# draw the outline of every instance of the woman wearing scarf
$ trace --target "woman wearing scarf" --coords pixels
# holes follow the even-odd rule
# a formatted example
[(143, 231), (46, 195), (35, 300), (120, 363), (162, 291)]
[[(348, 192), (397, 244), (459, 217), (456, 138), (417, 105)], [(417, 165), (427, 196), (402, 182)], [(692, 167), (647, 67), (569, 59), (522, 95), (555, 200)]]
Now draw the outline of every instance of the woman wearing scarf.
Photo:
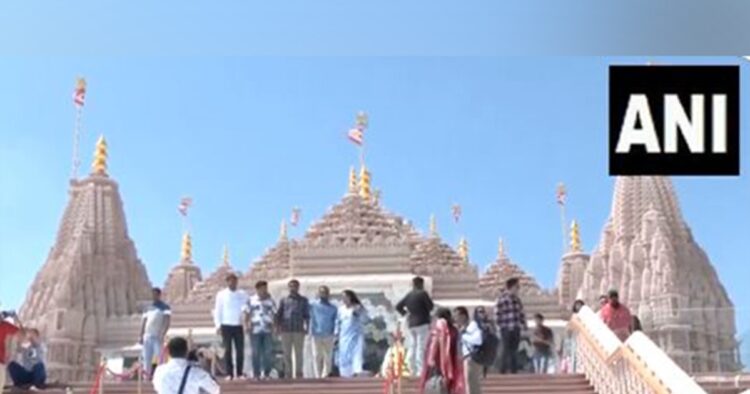
[(343, 304), (339, 309), (337, 317), (336, 331), (338, 335), (338, 361), (339, 373), (341, 377), (351, 377), (361, 374), (363, 370), (364, 342), (364, 326), (368, 318), (365, 310), (356, 294), (351, 290), (343, 290)]
[(420, 394), (465, 394), (465, 381), (459, 341), (459, 333), (454, 325), (450, 310), (446, 308), (439, 308), (436, 313), (436, 320), (431, 329), (425, 356), (425, 363), (427, 367), (422, 372), (420, 383)]

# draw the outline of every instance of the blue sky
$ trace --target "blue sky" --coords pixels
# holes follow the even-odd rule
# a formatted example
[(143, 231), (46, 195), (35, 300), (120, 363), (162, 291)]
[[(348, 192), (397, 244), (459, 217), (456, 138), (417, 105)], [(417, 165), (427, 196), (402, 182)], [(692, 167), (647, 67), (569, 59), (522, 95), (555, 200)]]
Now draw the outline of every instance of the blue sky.
[[(181, 221), (175, 209), (181, 195), (189, 194), (195, 199), (192, 215), (195, 259), (207, 275), (219, 264), (222, 246), (228, 244), (233, 265), (243, 271), (277, 239), (279, 223), (296, 205), (302, 209), (302, 226), (290, 230), (293, 237), (340, 199), (346, 188), (348, 167), (357, 163), (357, 152), (343, 136), (360, 108), (370, 113), (367, 159), (375, 186), (382, 189), (384, 206), (426, 229), (430, 213), (436, 214), (440, 234), (452, 245), (466, 235), (473, 261), (483, 267), (495, 258), (498, 237), (504, 237), (509, 255), (546, 286), (553, 286), (561, 253), (560, 217), (554, 197), (555, 185), (562, 180), (569, 189), (568, 217), (579, 220), (585, 249), (593, 248), (609, 213), (613, 180), (607, 174), (607, 65), (614, 63), (700, 63), (741, 64), (746, 75), (750, 65), (737, 58), (601, 58), (511, 57), (503, 58), (397, 57), (305, 58), (165, 57), (5, 58), (0, 63), (0, 80), (6, 94), (0, 96), (0, 298), (3, 307), (14, 308), (21, 304), (27, 288), (51, 247), (67, 198), (74, 116), (70, 95), (76, 76), (85, 75), (89, 82), (81, 150), (84, 170), (88, 170), (96, 137), (104, 133), (110, 145), (110, 174), (119, 182), (131, 235), (154, 283), (161, 285), (169, 269), (179, 260)], [(743, 161), (741, 178), (674, 178), (684, 216), (701, 246), (707, 251), (737, 307), (739, 332), (750, 330), (750, 311), (741, 301), (750, 298), (749, 277), (750, 196), (748, 159)], [(462, 204), (464, 215), (458, 226), (451, 221), (450, 208), (454, 202)], [(747, 105), (743, 105), (742, 119), (750, 119)], [(748, 158), (748, 144), (744, 140), (741, 154)], [(742, 90), (750, 88), (744, 78)]]

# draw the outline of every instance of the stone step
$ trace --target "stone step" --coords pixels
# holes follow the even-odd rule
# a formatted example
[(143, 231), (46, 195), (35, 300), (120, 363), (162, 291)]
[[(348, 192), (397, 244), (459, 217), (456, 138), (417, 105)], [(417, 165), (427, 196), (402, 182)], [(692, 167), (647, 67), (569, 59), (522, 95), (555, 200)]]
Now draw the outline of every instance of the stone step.
[[(222, 393), (226, 394), (253, 393), (284, 394), (317, 393), (346, 394), (379, 394), (384, 392), (384, 380), (375, 378), (358, 378), (348, 379), (332, 378), (322, 380), (304, 379), (292, 381), (284, 380), (260, 382), (248, 381), (221, 381)], [(492, 375), (483, 381), (483, 394), (524, 394), (541, 393), (564, 394), (596, 394), (583, 375), (536, 375), (532, 380), (530, 375)], [(138, 382), (129, 381), (127, 382), (106, 382), (104, 386), (104, 394), (131, 394), (138, 393)], [(402, 384), (402, 394), (418, 394), (417, 380), (413, 379), (403, 379)], [(75, 393), (88, 393), (92, 383), (82, 382), (71, 385)], [(153, 394), (154, 392), (150, 384), (143, 383), (141, 394)], [(44, 393), (55, 394), (61, 394), (66, 392), (62, 389), (47, 389)], [(14, 391), (4, 391), (9, 394)]]

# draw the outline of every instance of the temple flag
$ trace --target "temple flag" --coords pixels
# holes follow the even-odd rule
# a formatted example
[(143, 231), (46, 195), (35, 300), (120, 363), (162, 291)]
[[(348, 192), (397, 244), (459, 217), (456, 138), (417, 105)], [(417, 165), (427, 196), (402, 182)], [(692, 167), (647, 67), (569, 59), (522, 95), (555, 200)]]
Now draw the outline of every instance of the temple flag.
[(192, 198), (188, 197), (183, 197), (180, 202), (178, 209), (179, 213), (183, 216), (187, 216), (189, 207), (192, 205)]
[(557, 188), (556, 195), (557, 203), (560, 205), (565, 205), (566, 197), (566, 189), (563, 183), (559, 183)]
[(75, 89), (72, 96), (74, 104), (79, 109), (83, 107), (85, 102), (86, 84), (85, 80), (83, 78), (79, 78)]

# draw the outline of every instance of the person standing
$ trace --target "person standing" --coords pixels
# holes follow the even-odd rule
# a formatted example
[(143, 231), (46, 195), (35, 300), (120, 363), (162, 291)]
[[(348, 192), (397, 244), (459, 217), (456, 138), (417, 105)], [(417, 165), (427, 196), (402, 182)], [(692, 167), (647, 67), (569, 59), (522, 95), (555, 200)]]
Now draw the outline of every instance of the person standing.
[(143, 314), (139, 340), (139, 342), (142, 346), (142, 358), (145, 375), (147, 379), (151, 378), (155, 365), (159, 363), (154, 361), (160, 359), (165, 337), (170, 325), (171, 317), (171, 308), (161, 299), (162, 293), (160, 288), (154, 287), (152, 290), (152, 302)]
[(544, 325), (544, 318), (542, 314), (538, 313), (534, 315), (535, 323), (535, 327), (533, 335), (532, 344), (534, 348), (532, 359), (533, 358), (534, 372), (538, 374), (546, 374), (548, 369), (549, 361), (551, 356), (554, 343), (553, 331), (548, 327)]
[(519, 369), (518, 350), (522, 331), (527, 331), (527, 324), (523, 306), (518, 294), (520, 287), (518, 278), (511, 278), (506, 281), (506, 288), (498, 300), (496, 306), (496, 318), (502, 342), (501, 361), (500, 373), (517, 373)]
[(454, 311), (456, 318), (456, 324), (460, 334), (460, 339), (462, 354), (464, 372), (466, 377), (466, 382), (467, 394), (481, 394), (481, 379), (483, 372), (483, 365), (479, 364), (472, 358), (472, 354), (482, 345), (483, 339), (483, 333), (481, 328), (476, 319), (471, 319), (468, 310), (462, 306), (458, 306)]
[(431, 329), (425, 353), (425, 367), (421, 375), (419, 385), (419, 394), (430, 393), (465, 394), (465, 379), (460, 346), (459, 333), (454, 324), (450, 310), (446, 308), (439, 308), (436, 312), (436, 320)]
[[(250, 298), (244, 290), (238, 289), (238, 278), (236, 274), (229, 273), (226, 278), (227, 287), (218, 292), (216, 296), (214, 312), (214, 321), (218, 334), (221, 335), (224, 349), (225, 367), (228, 379), (233, 379), (239, 377), (244, 377), (243, 369), (244, 365), (244, 345), (243, 318), (243, 311)], [(233, 362), (233, 349), (236, 357), (236, 363)]]
[(330, 289), (326, 286), (319, 286), (317, 300), (311, 303), (310, 310), (311, 319), (310, 322), (310, 332), (312, 344), (312, 353), (314, 361), (314, 373), (316, 378), (324, 378), (329, 376), (332, 370), (334, 342), (336, 337), (335, 332), (337, 321), (338, 308), (330, 302)]
[(272, 336), (273, 326), (276, 310), (276, 305), (268, 291), (268, 285), (266, 281), (258, 281), (255, 285), (256, 293), (250, 298), (246, 308), (246, 326), (249, 333), (252, 353), (252, 367), (254, 377), (259, 380), (268, 378), (272, 369), (272, 353), (273, 349)]
[(610, 328), (621, 341), (625, 341), (630, 334), (631, 330), (632, 317), (628, 308), (619, 302), (619, 293), (615, 290), (610, 290), (608, 294), (608, 303), (601, 308), (600, 315), (605, 324)]
[(188, 345), (187, 340), (181, 337), (176, 337), (171, 339), (167, 345), (167, 348), (170, 359), (167, 363), (163, 364), (156, 368), (152, 382), (154, 389), (157, 394), (220, 394), (220, 387), (207, 371), (187, 360), (188, 350)]
[(45, 364), (46, 348), (42, 342), (40, 337), (40, 333), (36, 328), (25, 329), (25, 337), (17, 350), (16, 359), (8, 364), (8, 372), (16, 387), (30, 386), (31, 390), (44, 389), (46, 381), (46, 371)]
[(338, 362), (339, 372), (341, 377), (349, 377), (356, 376), (362, 373), (365, 340), (364, 342), (364, 326), (368, 319), (367, 313), (361, 302), (354, 291), (350, 290), (344, 290), (342, 298), (343, 302), (337, 314), (337, 319), (336, 328), (338, 344)]
[[(9, 317), (15, 318), (15, 324), (0, 318), (0, 390), (5, 386), (6, 378), (6, 371), (8, 362), (12, 353), (13, 347), (21, 331), (20, 327), (20, 323), (14, 313), (7, 313), (4, 315), (10, 315)], [(4, 313), (0, 312), (0, 316)]]
[(303, 375), (304, 355), (303, 351), (304, 345), (305, 335), (308, 330), (310, 317), (309, 310), (309, 302), (307, 298), (299, 294), (299, 290), (300, 284), (298, 280), (293, 279), (288, 282), (289, 295), (280, 301), (276, 316), (277, 324), (277, 329), (280, 334), (284, 359), (285, 377), (290, 378), (301, 378)]
[(413, 370), (414, 376), (421, 376), (423, 371), (423, 360), (427, 343), (427, 339), (430, 331), (431, 313), (434, 307), (433, 301), (429, 295), (424, 289), (424, 279), (418, 276), (412, 279), (413, 289), (401, 300), (397, 303), (396, 308), (397, 312), (403, 316), (407, 315), (409, 339), (409, 365), (413, 366)]
[[(564, 336), (560, 344), (559, 354), (561, 362), (560, 369), (562, 372), (573, 373), (577, 372), (576, 351), (576, 337), (572, 329), (566, 328)], [(572, 314), (577, 314), (585, 304), (583, 300), (578, 299), (574, 301), (571, 310)]]

